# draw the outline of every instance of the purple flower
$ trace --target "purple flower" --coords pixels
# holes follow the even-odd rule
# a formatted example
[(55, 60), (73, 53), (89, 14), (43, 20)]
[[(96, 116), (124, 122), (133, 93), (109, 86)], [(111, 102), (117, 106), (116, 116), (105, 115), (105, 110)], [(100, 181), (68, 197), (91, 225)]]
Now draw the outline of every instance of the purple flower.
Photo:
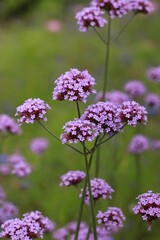
[(95, 84), (95, 79), (89, 74), (87, 70), (83, 71), (82, 72), (77, 69), (70, 69), (70, 71), (67, 71), (63, 76), (63, 74), (55, 81), (56, 85), (53, 92), (53, 99), (62, 101), (63, 100), (77, 101), (86, 102), (86, 98), (91, 94), (89, 93), (96, 93), (96, 92), (93, 88), (93, 87)]
[(134, 214), (139, 214), (141, 215), (143, 220), (148, 222), (148, 230), (151, 230), (152, 228), (152, 221), (160, 218), (160, 194), (158, 193), (153, 193), (152, 191), (148, 191), (147, 193), (142, 194), (137, 197), (138, 201), (138, 203), (133, 209)]
[(63, 128), (65, 133), (61, 134), (61, 138), (62, 144), (66, 143), (67, 142), (71, 143), (75, 143), (87, 141), (91, 142), (92, 141), (98, 136), (98, 132), (96, 128), (96, 125), (86, 120), (76, 119), (72, 120), (74, 121), (70, 121), (65, 124)]
[(23, 239), (30, 240), (31, 240), (35, 238), (39, 238), (43, 239), (43, 233), (47, 231), (48, 231), (48, 218), (44, 217), (39, 211), (34, 211), (36, 212), (32, 212), (25, 214), (24, 214), (22, 219), (18, 219), (18, 218), (6, 221), (5, 223), (1, 225), (2, 230), (0, 234), (0, 238), (10, 238), (14, 240), (18, 239), (21, 240), (25, 240)]
[(128, 12), (129, 11), (134, 11), (137, 15), (137, 13), (150, 14), (153, 10), (154, 12), (154, 7), (152, 3), (148, 0), (127, 0), (129, 1), (127, 5)]
[(11, 174), (16, 175), (16, 176), (21, 178), (24, 177), (28, 176), (32, 171), (32, 169), (30, 165), (28, 164), (23, 156), (17, 153), (13, 153), (15, 154), (10, 155), (8, 159), (9, 165), (10, 163)]
[(153, 142), (152, 140), (151, 146), (153, 150), (160, 150), (160, 140), (154, 140)]
[(145, 136), (138, 134), (139, 135), (135, 135), (131, 140), (128, 146), (128, 152), (132, 153), (133, 154), (140, 154), (147, 150), (148, 150), (149, 146), (149, 143), (148, 138), (145, 137)]
[(2, 187), (0, 187), (0, 202), (5, 199), (6, 195)]
[(146, 96), (145, 101), (146, 105), (152, 108), (158, 109), (160, 106), (160, 99), (158, 95), (153, 93), (150, 93)]
[(119, 231), (123, 226), (123, 222), (125, 219), (125, 218), (123, 214), (121, 209), (116, 207), (109, 207), (107, 211), (103, 213), (102, 211), (98, 211), (97, 217), (98, 221), (99, 224), (103, 224), (107, 230), (107, 231), (115, 233), (113, 232), (115, 232)]
[(88, 106), (88, 107), (85, 111), (81, 117), (81, 119), (90, 121), (90, 122), (95, 124), (97, 128), (98, 132), (102, 132), (105, 130), (106, 133), (109, 134), (113, 132), (115, 132), (120, 131), (120, 130), (122, 126), (121, 120), (117, 111), (117, 106), (109, 102), (98, 102), (98, 103)]
[(125, 93), (120, 91), (114, 90), (110, 92), (106, 92), (105, 96), (105, 100), (111, 102), (116, 105), (121, 105), (124, 101), (128, 101), (129, 100), (129, 96)]
[(11, 174), (10, 173), (10, 165), (7, 163), (4, 163), (0, 164), (0, 174), (5, 175)]
[(17, 208), (13, 203), (4, 201), (1, 201), (0, 204), (0, 225), (4, 223), (4, 222), (8, 220), (16, 217), (18, 213), (18, 209)]
[(47, 118), (43, 116), (45, 115), (47, 110), (50, 109), (49, 105), (44, 103), (44, 101), (38, 98), (36, 98), (32, 100), (32, 98), (31, 98), (27, 100), (21, 106), (17, 107), (17, 111), (15, 115), (20, 117), (20, 119), (18, 119), (18, 122), (22, 123), (20, 124), (28, 123), (26, 124), (30, 123), (33, 124), (35, 120), (42, 120), (46, 121), (47, 119)]
[[(91, 180), (90, 181), (92, 194), (93, 200), (99, 200), (97, 199), (102, 198), (104, 199), (109, 198), (111, 199), (112, 197), (111, 195), (114, 191), (108, 184), (105, 180), (99, 178), (95, 178)], [(90, 201), (89, 192), (88, 186), (87, 185), (85, 196), (85, 203), (88, 204), (89, 204)], [(82, 197), (83, 191), (83, 189), (81, 189), (80, 197)]]
[(147, 124), (147, 113), (146, 108), (137, 103), (138, 102), (132, 101), (126, 101), (124, 102), (123, 102), (122, 106), (118, 109), (120, 116), (122, 122), (126, 122), (128, 125), (132, 125), (134, 127), (136, 126), (138, 122), (145, 125)]
[(61, 176), (61, 181), (60, 186), (64, 186), (68, 187), (68, 186), (80, 184), (79, 183), (85, 178), (86, 174), (82, 171), (78, 171), (78, 170), (76, 171), (70, 171), (65, 174)]
[(64, 228), (57, 229), (53, 234), (53, 238), (56, 240), (66, 240), (69, 235), (69, 234), (68, 230), (64, 227)]
[(113, 0), (92, 0), (91, 3), (92, 6), (98, 7), (106, 10), (109, 14), (111, 18), (117, 17), (116, 16), (120, 18), (124, 15), (127, 14), (128, 8), (127, 10), (126, 4), (127, 6), (127, 0), (115, 0), (117, 1)]
[(124, 87), (124, 90), (133, 98), (135, 98), (140, 97), (144, 95), (146, 91), (146, 88), (142, 82), (137, 80), (134, 80), (127, 82)]
[[(69, 223), (66, 225), (66, 228), (70, 234), (74, 234), (76, 231), (77, 225), (77, 221), (73, 221)], [(80, 225), (80, 229), (84, 229), (88, 227), (87, 226), (86, 223), (81, 221)]]
[(9, 132), (11, 134), (15, 135), (19, 135), (21, 134), (21, 130), (19, 125), (16, 123), (14, 119), (9, 116), (5, 114), (1, 114), (0, 117), (0, 132), (5, 133)]
[(146, 75), (147, 75), (147, 79), (154, 82), (160, 82), (160, 66), (156, 67), (155, 67), (148, 69)]
[(79, 26), (79, 31), (85, 32), (86, 30), (87, 32), (88, 27), (97, 27), (102, 28), (107, 22), (105, 18), (103, 18), (103, 14), (105, 13), (98, 8), (96, 7), (88, 7), (86, 8), (85, 8), (81, 11), (76, 14), (77, 23)]
[(38, 155), (42, 155), (44, 152), (48, 147), (48, 140), (45, 138), (37, 138), (33, 139), (30, 143), (30, 150), (34, 153)]

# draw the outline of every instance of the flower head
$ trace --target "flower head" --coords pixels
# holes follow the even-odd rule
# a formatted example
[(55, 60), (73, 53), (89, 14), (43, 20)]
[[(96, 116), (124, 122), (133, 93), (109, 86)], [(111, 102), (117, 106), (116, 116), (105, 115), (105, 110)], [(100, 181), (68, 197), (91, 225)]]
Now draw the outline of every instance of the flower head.
[(133, 98), (135, 98), (140, 97), (144, 95), (146, 91), (146, 88), (142, 82), (137, 80), (134, 80), (127, 82), (124, 87), (125, 91)]
[(62, 228), (60, 228), (53, 232), (53, 238), (56, 240), (66, 240), (69, 235), (69, 234), (68, 230), (64, 227)]
[(63, 74), (55, 81), (56, 85), (53, 92), (53, 99), (56, 100), (64, 100), (77, 101), (86, 102), (86, 98), (91, 94), (89, 93), (96, 93), (96, 92), (93, 88), (93, 87), (95, 84), (95, 79), (89, 74), (87, 70), (83, 71), (79, 71), (78, 69), (70, 69), (70, 71), (67, 71), (63, 76)]
[(18, 218), (6, 221), (2, 226), (1, 225), (2, 230), (0, 234), (0, 238), (10, 238), (14, 240), (17, 239), (17, 235), (19, 240), (25, 240), (23, 239), (30, 240), (31, 240), (35, 238), (39, 238), (43, 239), (43, 233), (49, 230), (48, 229), (47, 223), (48, 225), (48, 218), (44, 217), (39, 211), (34, 211), (36, 212), (32, 212), (25, 214), (24, 214), (22, 219), (18, 219)]
[(128, 152), (132, 153), (133, 154), (140, 154), (147, 150), (148, 150), (149, 146), (149, 143), (148, 138), (147, 138), (144, 136), (140, 134), (136, 135), (131, 139), (131, 140), (128, 146)]
[[(93, 178), (95, 179), (91, 179), (90, 182), (91, 186), (92, 196), (94, 200), (98, 200), (100, 198), (104, 198), (102, 199), (110, 198), (111, 200), (112, 196), (111, 195), (114, 191), (108, 184), (105, 180), (98, 178)], [(85, 199), (85, 203), (88, 204), (89, 204), (90, 200), (89, 193), (88, 185), (86, 189)], [(83, 189), (81, 189), (80, 197), (82, 197)]]
[(88, 7), (86, 8), (85, 8), (81, 11), (76, 14), (77, 23), (79, 26), (79, 30), (83, 32), (88, 31), (86, 30), (90, 27), (97, 27), (102, 28), (107, 22), (105, 18), (103, 18), (103, 14), (105, 13), (98, 8), (96, 7)]
[(153, 193), (152, 191), (148, 191), (147, 193), (142, 194), (137, 197), (138, 201), (138, 203), (133, 209), (134, 214), (139, 214), (141, 215), (143, 220), (148, 222), (148, 230), (151, 230), (152, 228), (152, 221), (155, 220), (160, 219), (160, 194), (158, 193)]
[(107, 230), (107, 231), (112, 232), (116, 232), (120, 230), (123, 226), (123, 222), (125, 219), (125, 218), (123, 214), (121, 209), (116, 207), (109, 207), (107, 211), (103, 213), (102, 211), (99, 211), (97, 215), (98, 222), (99, 224), (103, 224)]
[(113, 91), (107, 92), (106, 92), (105, 96), (105, 100), (111, 102), (116, 105), (117, 105), (117, 106), (122, 104), (124, 101), (128, 101), (129, 100), (129, 96), (125, 93), (120, 91), (114, 90)]
[(98, 102), (98, 103), (88, 106), (88, 107), (85, 111), (81, 117), (81, 119), (90, 121), (90, 122), (95, 124), (99, 132), (103, 132), (105, 130), (106, 133), (109, 134), (113, 132), (121, 131), (120, 130), (122, 126), (121, 121), (121, 120), (117, 111), (117, 106), (113, 104), (110, 102)]
[(127, 7), (128, 11), (132, 11), (136, 13), (137, 15), (137, 13), (150, 14), (153, 10), (154, 12), (154, 7), (152, 3), (150, 2), (152, 1), (146, 0), (127, 0), (129, 1), (127, 5)]
[(18, 213), (18, 209), (17, 208), (13, 203), (4, 201), (1, 201), (0, 204), (0, 225), (4, 223), (4, 222), (8, 220), (16, 217)]
[(138, 122), (146, 125), (147, 121), (147, 113), (146, 108), (142, 106), (138, 103), (134, 101), (125, 101), (118, 110), (120, 115), (121, 121), (124, 122), (125, 122), (129, 125), (133, 126), (134, 127), (136, 126)]
[(65, 174), (61, 176), (61, 181), (60, 186), (65, 186), (67, 187), (72, 185), (76, 185), (78, 184), (85, 178), (86, 174), (82, 171), (76, 170), (78, 171), (70, 171)]
[(49, 105), (44, 103), (44, 101), (38, 98), (36, 98), (32, 100), (32, 98), (31, 98), (27, 100), (21, 106), (17, 107), (17, 111), (15, 115), (20, 117), (20, 119), (18, 119), (18, 123), (19, 122), (22, 124), (26, 123), (30, 123), (33, 124), (35, 120), (42, 120), (46, 121), (47, 119), (47, 118), (43, 116), (45, 115), (47, 110), (50, 109)]
[(89, 141), (91, 142), (92, 141), (98, 136), (98, 132), (96, 128), (96, 125), (87, 120), (75, 119), (72, 121), (70, 121), (65, 124), (63, 128), (65, 133), (61, 134), (61, 140), (63, 144), (67, 142), (72, 143), (78, 143), (80, 140), (80, 142)]
[(1, 114), (0, 117), (0, 132), (4, 133), (9, 132), (11, 134), (15, 135), (19, 135), (21, 134), (21, 130), (19, 125), (16, 123), (14, 119), (9, 116), (5, 114)]
[(146, 96), (145, 101), (146, 105), (152, 108), (157, 109), (160, 107), (160, 98), (157, 94), (151, 93), (150, 93)]
[(126, 8), (127, 2), (126, 0), (115, 0), (117, 1), (113, 0), (92, 0), (91, 3), (92, 6), (98, 7), (106, 10), (109, 14), (111, 18), (117, 17), (121, 18), (123, 15), (127, 14), (128, 9)]
[(160, 150), (160, 140), (154, 140), (153, 142), (152, 140), (151, 146), (153, 150)]
[(48, 140), (45, 138), (37, 138), (33, 139), (30, 143), (30, 150), (34, 153), (38, 155), (42, 155), (44, 152), (48, 147)]
[(155, 67), (148, 69), (146, 75), (147, 75), (147, 79), (154, 82), (160, 82), (160, 66), (156, 67)]

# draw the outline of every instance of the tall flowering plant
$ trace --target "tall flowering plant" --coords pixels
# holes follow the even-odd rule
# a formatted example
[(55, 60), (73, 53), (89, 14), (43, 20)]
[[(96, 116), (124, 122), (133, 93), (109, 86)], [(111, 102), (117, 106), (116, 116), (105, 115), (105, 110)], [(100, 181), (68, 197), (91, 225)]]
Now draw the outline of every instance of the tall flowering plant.
[[(53, 235), (53, 239), (64, 239), (71, 237), (70, 239), (110, 239), (110, 235), (120, 230), (123, 226), (125, 218), (121, 209), (116, 207), (109, 207), (105, 213), (99, 210), (97, 215), (98, 223), (103, 225), (103, 228), (97, 227), (95, 211), (95, 205), (100, 198), (107, 199), (111, 199), (114, 190), (105, 180), (98, 177), (99, 173), (99, 164), (100, 146), (105, 144), (117, 134), (120, 134), (127, 125), (135, 127), (139, 124), (147, 125), (147, 112), (145, 108), (138, 103), (132, 100), (130, 101), (128, 96), (119, 92), (114, 95), (119, 97), (115, 104), (106, 99), (106, 93), (109, 71), (109, 58), (111, 45), (120, 35), (135, 16), (139, 14), (147, 14), (153, 11), (153, 6), (150, 1), (146, 0), (92, 0), (89, 7), (85, 8), (76, 14), (76, 18), (80, 31), (85, 32), (91, 27), (106, 46), (106, 55), (104, 77), (102, 93), (101, 99), (96, 104), (92, 104), (86, 107), (85, 111), (82, 113), (80, 107), (80, 103), (86, 103), (90, 94), (96, 94), (95, 85), (96, 82), (93, 76), (86, 70), (81, 70), (72, 68), (60, 76), (55, 82), (55, 87), (53, 93), (53, 100), (62, 101), (70, 101), (75, 103), (75, 107), (77, 111), (77, 116), (73, 119), (65, 123), (61, 136), (59, 137), (44, 125), (43, 121), (47, 120), (46, 116), (47, 111), (52, 108), (42, 100), (38, 98), (26, 100), (21, 106), (17, 107), (16, 115), (20, 124), (32, 124), (36, 121), (56, 140), (70, 148), (81, 156), (84, 160), (85, 172), (79, 171), (70, 171), (62, 176), (60, 186), (77, 186), (81, 181), (85, 181), (79, 195), (81, 200), (79, 213), (77, 221), (72, 228), (66, 225), (66, 228), (57, 230)], [(43, 238), (43, 232), (45, 232), (45, 228), (41, 221), (43, 217), (38, 213), (31, 213), (24, 216), (22, 220), (17, 219), (8, 223), (4, 223), (2, 227), (3, 231), (0, 236), (7, 236), (14, 240), (17, 233), (17, 223), (20, 227), (22, 236), (25, 228), (25, 235), (30, 239), (39, 237)], [(132, 16), (115, 37), (111, 40), (111, 23), (113, 19), (122, 17), (131, 12)], [(82, 222), (83, 209), (85, 205), (89, 205), (91, 213), (91, 223), (88, 228)], [(107, 39), (105, 39), (97, 29), (105, 26), (107, 24)], [(90, 170), (94, 163), (97, 169), (96, 174), (92, 180)], [(33, 235), (30, 229), (32, 226), (30, 223), (31, 219), (34, 219), (34, 224), (37, 224), (37, 230), (35, 225)], [(135, 92), (132, 91), (132, 85), (126, 89), (134, 96)], [(143, 218), (149, 222), (159, 217), (158, 213), (156, 217), (151, 219)], [(92, 160), (96, 152), (98, 152), (96, 162)], [(136, 214), (140, 213), (138, 207), (133, 210)], [(15, 229), (11, 236), (9, 232), (11, 228)], [(79, 147), (74, 147), (76, 143), (80, 143)], [(108, 19), (104, 18), (106, 12)], [(139, 95), (143, 95), (144, 90)], [(136, 82), (136, 88), (139, 83)], [(87, 142), (90, 142), (89, 148)], [(104, 234), (102, 238), (102, 231)]]

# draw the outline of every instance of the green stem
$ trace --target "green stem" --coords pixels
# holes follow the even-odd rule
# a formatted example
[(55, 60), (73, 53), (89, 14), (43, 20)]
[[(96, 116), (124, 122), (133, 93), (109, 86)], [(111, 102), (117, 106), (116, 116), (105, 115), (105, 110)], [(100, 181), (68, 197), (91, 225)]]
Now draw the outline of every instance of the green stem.
[(78, 117), (79, 119), (81, 115), (80, 110), (79, 102), (77, 100), (76, 102), (78, 115)]
[(86, 152), (85, 147), (83, 147), (84, 151), (84, 155), (86, 170), (86, 174), (87, 182), (88, 186), (89, 194), (91, 209), (92, 220), (93, 228), (94, 240), (97, 240), (97, 235), (96, 226), (96, 222), (94, 210), (94, 204), (93, 200), (91, 187), (90, 182), (89, 166), (87, 159), (87, 155)]
[(97, 30), (94, 26), (93, 29), (97, 35), (107, 47), (108, 44), (103, 37)]
[(108, 74), (109, 60), (110, 44), (111, 27), (111, 19), (109, 15), (108, 24), (108, 28), (107, 41), (108, 45), (107, 43), (106, 53), (105, 68), (104, 78), (103, 89), (103, 95), (102, 99), (104, 102), (105, 98), (105, 94), (107, 86), (108, 78)]
[(95, 172), (95, 178), (97, 178), (99, 173), (100, 157), (100, 145), (97, 149), (96, 158)]
[(137, 189), (137, 194), (140, 194), (141, 190), (141, 166), (140, 157), (141, 156), (137, 155), (135, 157), (135, 163), (136, 175), (136, 179), (137, 187), (136, 185)]
[(113, 39), (111, 42), (111, 43), (115, 42), (124, 31), (131, 22), (133, 19), (135, 15), (136, 14), (132, 15), (132, 16), (124, 25), (120, 31)]
[[(43, 123), (38, 120), (37, 120), (40, 125), (53, 137), (60, 142), (61, 142), (60, 138), (58, 137), (46, 127)], [(77, 152), (82, 155), (84, 155), (84, 153), (80, 151), (76, 148), (72, 146), (67, 143), (65, 143), (65, 145), (71, 148)]]

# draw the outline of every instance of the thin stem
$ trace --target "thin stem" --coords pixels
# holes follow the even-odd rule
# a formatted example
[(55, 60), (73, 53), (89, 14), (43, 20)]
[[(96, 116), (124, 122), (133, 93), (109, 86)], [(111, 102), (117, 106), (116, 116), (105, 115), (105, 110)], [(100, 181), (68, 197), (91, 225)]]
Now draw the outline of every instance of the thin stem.
[(110, 44), (111, 27), (111, 19), (109, 15), (108, 24), (108, 28), (107, 41), (108, 45), (107, 43), (106, 53), (105, 68), (104, 78), (103, 89), (103, 95), (102, 99), (104, 102), (105, 98), (105, 94), (107, 86), (108, 78), (108, 74), (109, 60)]
[(91, 209), (92, 220), (93, 228), (94, 240), (97, 240), (96, 223), (96, 222), (94, 210), (94, 204), (93, 200), (91, 187), (90, 182), (89, 167), (88, 163), (87, 158), (85, 147), (83, 147), (84, 151), (84, 155), (86, 170), (86, 175), (88, 186), (89, 194)]
[(108, 44), (103, 37), (96, 29), (94, 26), (93, 29), (97, 35), (106, 46), (108, 45)]
[(100, 155), (100, 145), (97, 149), (96, 158), (95, 172), (95, 178), (97, 178), (99, 173), (99, 169)]
[(135, 15), (136, 14), (132, 15), (130, 19), (126, 22), (118, 34), (112, 39), (111, 43), (115, 42), (124, 31), (131, 22), (133, 19)]
[(80, 110), (79, 102), (77, 100), (76, 102), (78, 115), (78, 117), (79, 119), (81, 115)]
[[(38, 120), (37, 120), (40, 125), (53, 137), (60, 142), (61, 142), (60, 138), (58, 137), (46, 127), (43, 123)], [(72, 146), (67, 143), (65, 143), (65, 145), (71, 148), (77, 152), (82, 155), (84, 155), (84, 153), (80, 151), (76, 148)]]
[(89, 240), (89, 238), (91, 231), (91, 225), (92, 227), (91, 221), (89, 224), (87, 236), (86, 240)]

